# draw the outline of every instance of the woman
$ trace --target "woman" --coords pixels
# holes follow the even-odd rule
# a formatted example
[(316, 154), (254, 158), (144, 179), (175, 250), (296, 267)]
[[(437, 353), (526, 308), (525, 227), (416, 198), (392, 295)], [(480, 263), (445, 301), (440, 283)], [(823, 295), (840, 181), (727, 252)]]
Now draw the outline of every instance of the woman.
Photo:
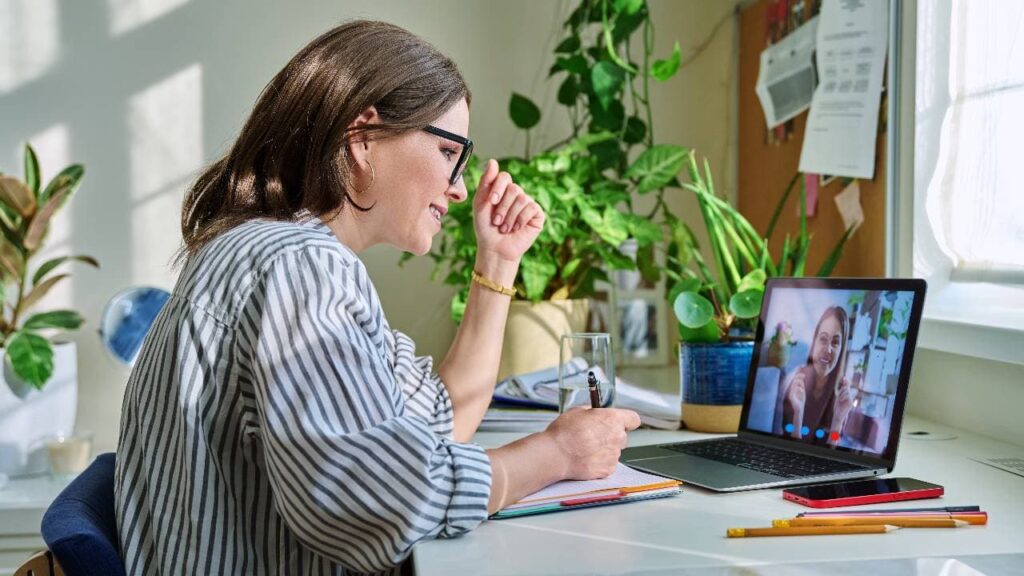
[(806, 365), (796, 370), (786, 391), (783, 412), (784, 430), (795, 438), (836, 444), (841, 437), (843, 427), (853, 405), (853, 391), (848, 379), (842, 376), (844, 372), (849, 325), (847, 314), (839, 305), (827, 308), (817, 323)]
[(467, 138), (469, 91), (454, 64), (422, 40), (393, 25), (361, 21), (333, 28), (299, 52), (267, 86), (228, 154), (203, 172), (186, 198), (182, 219), (185, 263), (172, 297), (154, 324), (133, 371), (124, 400), (116, 482), (119, 537), (129, 573), (331, 574), (380, 571), (399, 565), (418, 540), (463, 534), (504, 506), (556, 480), (602, 478), (613, 471), (628, 431), (640, 425), (636, 413), (620, 410), (580, 410), (560, 416), (546, 431), (490, 451), (468, 443), (484, 415), (493, 390), (512, 284), (522, 256), (544, 226), (542, 209), (491, 160), (472, 200), (479, 255), (465, 317), (449, 353), (434, 374), (431, 358), (415, 356), (412, 340), (389, 327), (358, 253), (381, 242), (421, 255), (427, 253), (450, 203), (468, 198), (461, 174), (472, 146)]

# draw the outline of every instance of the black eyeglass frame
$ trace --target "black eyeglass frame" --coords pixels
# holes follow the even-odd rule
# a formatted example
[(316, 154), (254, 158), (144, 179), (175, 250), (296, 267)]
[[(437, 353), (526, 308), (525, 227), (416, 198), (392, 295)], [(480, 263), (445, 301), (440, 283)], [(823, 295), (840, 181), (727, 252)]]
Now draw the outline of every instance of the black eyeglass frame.
[(447, 131), (432, 125), (427, 125), (422, 129), (429, 133), (463, 145), (461, 153), (450, 178), (449, 183), (454, 186), (457, 181), (461, 177), (471, 155), (474, 147), (472, 140)]

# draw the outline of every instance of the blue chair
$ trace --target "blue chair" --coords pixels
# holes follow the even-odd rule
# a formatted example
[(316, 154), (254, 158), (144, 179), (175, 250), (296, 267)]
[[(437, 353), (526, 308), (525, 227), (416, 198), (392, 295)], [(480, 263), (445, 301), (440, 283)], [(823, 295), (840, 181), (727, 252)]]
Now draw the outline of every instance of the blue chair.
[(125, 576), (125, 569), (119, 553), (114, 504), (114, 483), (115, 453), (106, 453), (97, 457), (90, 466), (69, 484), (58, 496), (47, 510), (42, 520), (42, 536), (57, 563), (67, 576), (92, 575)]

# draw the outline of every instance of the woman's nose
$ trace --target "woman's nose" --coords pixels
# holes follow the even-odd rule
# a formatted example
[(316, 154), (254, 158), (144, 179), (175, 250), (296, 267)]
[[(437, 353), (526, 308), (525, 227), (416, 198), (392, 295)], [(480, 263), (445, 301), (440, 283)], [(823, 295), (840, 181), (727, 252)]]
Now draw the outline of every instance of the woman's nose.
[(461, 175), (454, 185), (450, 185), (446, 193), (450, 201), (457, 203), (464, 201), (468, 197), (468, 193), (464, 179)]

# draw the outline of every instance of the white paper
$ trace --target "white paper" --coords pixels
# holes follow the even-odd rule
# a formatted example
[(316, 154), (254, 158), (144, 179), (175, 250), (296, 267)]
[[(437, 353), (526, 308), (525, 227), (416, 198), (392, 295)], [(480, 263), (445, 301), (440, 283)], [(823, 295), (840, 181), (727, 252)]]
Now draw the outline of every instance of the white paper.
[(818, 16), (810, 20), (778, 42), (762, 51), (756, 90), (764, 111), (768, 127), (772, 128), (794, 117), (809, 107), (814, 93), (815, 72), (812, 57), (815, 47)]
[(844, 225), (844, 230), (853, 227), (855, 232), (864, 221), (864, 215), (860, 199), (859, 183), (855, 180), (850, 184), (841, 192), (835, 196), (834, 200), (838, 209)]
[(872, 179), (874, 175), (877, 128), (887, 41), (888, 2), (855, 0), (823, 0), (817, 32), (816, 58), (819, 83), (812, 101), (803, 144), (799, 169), (804, 172)]
[(636, 470), (618, 462), (615, 472), (608, 477), (594, 480), (580, 481), (569, 480), (557, 482), (523, 498), (514, 504), (504, 508), (508, 510), (537, 505), (552, 500), (558, 501), (570, 498), (576, 498), (606, 491), (638, 487), (666, 482), (671, 479)]

